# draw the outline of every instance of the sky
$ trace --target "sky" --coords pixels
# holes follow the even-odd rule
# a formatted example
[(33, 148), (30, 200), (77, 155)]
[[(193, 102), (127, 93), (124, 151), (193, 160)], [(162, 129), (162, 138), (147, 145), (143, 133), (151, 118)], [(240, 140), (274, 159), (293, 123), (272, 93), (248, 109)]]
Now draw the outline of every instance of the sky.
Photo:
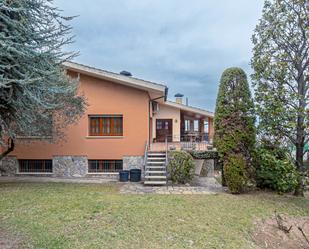
[(54, 5), (63, 10), (64, 15), (77, 16), (71, 23), (76, 40), (67, 49), (81, 53), (74, 61), (117, 73), (123, 70), (129, 71), (135, 77), (167, 85), (169, 89), (168, 99), (173, 100), (176, 93), (183, 93), (191, 105), (214, 111), (220, 77), (225, 68), (237, 66), (243, 68), (250, 78), (250, 61), (252, 54), (252, 45), (251, 38), (254, 29), (262, 13), (263, 0), (194, 0), (188, 1), (176, 0), (55, 0)]

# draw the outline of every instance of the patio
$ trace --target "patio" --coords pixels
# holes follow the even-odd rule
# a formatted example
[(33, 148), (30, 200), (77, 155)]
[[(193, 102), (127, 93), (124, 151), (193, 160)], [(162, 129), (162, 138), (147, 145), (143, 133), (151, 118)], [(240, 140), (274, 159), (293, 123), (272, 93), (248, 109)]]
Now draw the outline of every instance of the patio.
[(126, 182), (128, 183), (119, 182), (118, 179), (113, 179), (92, 177), (75, 179), (69, 178), (50, 177), (28, 176), (18, 177), (14, 177), (0, 176), (0, 183), (67, 183), (90, 184), (110, 184), (119, 187), (119, 193), (124, 194), (186, 194), (214, 194), (226, 191), (216, 180), (215, 178), (209, 177), (195, 177), (191, 185), (173, 185), (170, 183), (166, 186), (146, 186), (141, 182), (136, 183), (134, 182)]

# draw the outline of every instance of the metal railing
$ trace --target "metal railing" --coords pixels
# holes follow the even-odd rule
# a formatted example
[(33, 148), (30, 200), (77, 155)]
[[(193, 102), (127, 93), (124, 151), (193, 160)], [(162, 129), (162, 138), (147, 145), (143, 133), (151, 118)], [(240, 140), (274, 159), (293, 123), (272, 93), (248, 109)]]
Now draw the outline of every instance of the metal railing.
[(212, 141), (207, 141), (204, 139), (192, 139), (192, 137), (190, 136), (182, 135), (180, 136), (166, 136), (164, 142), (155, 142), (150, 144), (150, 150), (159, 151), (165, 151), (166, 149), (171, 150), (196, 150), (203, 151), (212, 149)]
[(186, 132), (186, 133), (181, 135), (180, 137), (180, 141), (183, 142), (209, 142), (209, 135), (208, 133), (196, 132)]
[(168, 183), (168, 149), (169, 151), (168, 146), (168, 140), (166, 136), (165, 141), (165, 169), (166, 183)]
[(145, 146), (144, 154), (143, 169), (145, 173), (147, 161), (148, 147), (148, 143), (149, 145), (148, 141), (146, 141)]

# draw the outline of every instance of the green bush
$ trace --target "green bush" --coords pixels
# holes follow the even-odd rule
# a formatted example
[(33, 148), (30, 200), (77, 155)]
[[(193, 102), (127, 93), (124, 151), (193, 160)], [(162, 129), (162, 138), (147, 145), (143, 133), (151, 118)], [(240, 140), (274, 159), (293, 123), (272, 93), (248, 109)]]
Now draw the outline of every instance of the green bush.
[(175, 151), (171, 152), (169, 156), (170, 156), (169, 160), (168, 169), (172, 182), (184, 184), (190, 182), (193, 178), (194, 174), (194, 170), (195, 164), (192, 156), (188, 153), (184, 151)]
[(209, 150), (211, 151), (192, 151), (188, 152), (193, 156), (194, 159), (218, 159), (218, 152), (214, 150)]
[[(240, 173), (237, 167), (231, 167), (231, 171), (227, 174), (223, 170), (222, 179), (222, 184), (225, 186), (227, 182), (234, 183), (235, 179), (225, 179), (231, 175), (231, 176), (235, 177), (240, 174), (245, 174), (249, 179), (254, 179), (255, 171), (253, 164), (254, 153), (256, 137), (254, 105), (246, 75), (244, 71), (240, 68), (229, 68), (224, 71), (220, 80), (219, 90), (216, 102), (216, 107), (214, 121), (214, 128), (215, 132), (214, 139), (214, 145), (218, 152), (219, 158), (219, 165), (229, 165), (234, 163), (235, 159), (233, 155), (241, 155), (242, 159), (236, 159), (239, 160), (245, 160), (244, 169), (245, 172)], [(235, 187), (236, 189), (230, 189), (232, 193), (242, 188)]]
[(258, 156), (257, 179), (257, 186), (263, 188), (267, 188), (272, 189), (280, 193), (293, 191), (297, 184), (298, 173), (293, 163), (286, 155), (282, 157), (282, 150), (278, 154), (276, 151), (272, 151), (262, 148), (258, 148)]
[(247, 181), (246, 173), (246, 161), (244, 157), (243, 159), (243, 156), (239, 154), (234, 154), (236, 155), (230, 155), (224, 163), (224, 168), (225, 180), (228, 187), (231, 192), (231, 193), (236, 194), (241, 193), (244, 189), (246, 185)]

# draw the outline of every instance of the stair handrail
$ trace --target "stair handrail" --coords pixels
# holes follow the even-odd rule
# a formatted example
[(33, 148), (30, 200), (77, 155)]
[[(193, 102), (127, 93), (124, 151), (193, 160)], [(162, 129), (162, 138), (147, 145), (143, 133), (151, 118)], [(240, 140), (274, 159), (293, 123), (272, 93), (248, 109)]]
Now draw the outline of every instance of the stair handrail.
[(166, 182), (167, 184), (167, 179), (168, 173), (167, 175), (167, 170), (168, 166), (167, 168), (168, 164), (168, 139), (166, 136), (165, 141), (165, 168)]
[(146, 169), (147, 158), (148, 150), (148, 142), (147, 140), (145, 144), (144, 159), (143, 163), (144, 173)]

